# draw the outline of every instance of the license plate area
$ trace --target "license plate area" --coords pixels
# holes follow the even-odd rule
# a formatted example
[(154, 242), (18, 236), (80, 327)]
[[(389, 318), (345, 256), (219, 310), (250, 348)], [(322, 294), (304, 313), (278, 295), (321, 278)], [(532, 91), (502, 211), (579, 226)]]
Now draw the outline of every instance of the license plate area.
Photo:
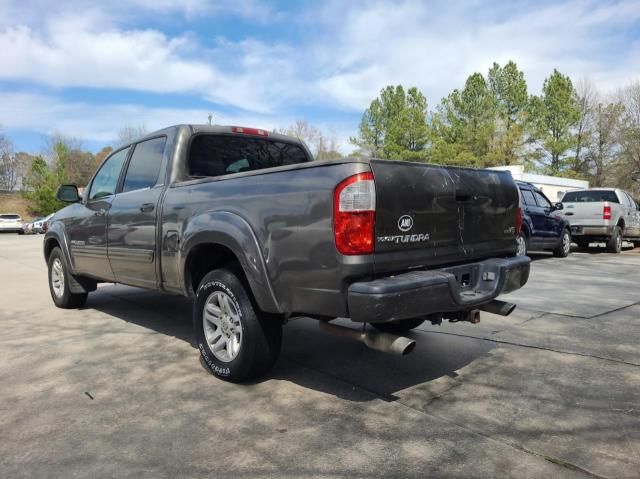
[(456, 280), (458, 287), (461, 292), (475, 290), (479, 280), (480, 268), (476, 265), (465, 265), (445, 269), (446, 272), (453, 274)]
[(582, 234), (583, 229), (582, 226), (571, 226), (571, 232), (574, 234)]

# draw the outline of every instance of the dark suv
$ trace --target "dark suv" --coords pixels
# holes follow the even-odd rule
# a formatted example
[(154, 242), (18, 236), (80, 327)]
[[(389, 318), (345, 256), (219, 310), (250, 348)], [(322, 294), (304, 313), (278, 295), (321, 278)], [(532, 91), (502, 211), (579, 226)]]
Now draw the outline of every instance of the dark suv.
[(521, 232), (517, 239), (518, 243), (518, 255), (523, 256), (531, 250), (551, 250), (556, 257), (567, 257), (570, 251), (571, 240), (570, 223), (563, 217), (553, 212), (564, 209), (562, 203), (552, 204), (540, 189), (529, 183), (516, 181), (517, 185), (520, 191), (522, 214), (522, 227)]

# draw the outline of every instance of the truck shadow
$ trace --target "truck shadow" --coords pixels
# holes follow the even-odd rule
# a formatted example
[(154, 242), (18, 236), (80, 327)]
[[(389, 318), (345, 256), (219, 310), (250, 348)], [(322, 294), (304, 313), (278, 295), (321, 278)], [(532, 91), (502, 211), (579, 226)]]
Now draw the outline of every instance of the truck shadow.
[[(368, 401), (379, 398), (389, 401), (397, 400), (397, 392), (444, 377), (456, 377), (455, 371), (484, 355), (495, 346), (494, 342), (465, 337), (430, 333), (429, 329), (438, 327), (423, 325), (421, 329), (406, 334), (418, 341), (415, 349), (409, 356), (399, 357), (375, 351), (354, 340), (334, 336), (320, 331), (316, 319), (301, 318), (289, 322), (283, 329), (283, 344), (280, 357), (274, 368), (265, 376), (253, 383), (258, 383), (271, 380), (282, 380), (349, 400)], [(191, 299), (116, 285), (101, 285), (98, 290), (90, 295), (86, 307), (100, 311), (113, 317), (189, 343), (193, 348), (194, 360), (198, 360), (199, 354), (193, 342)], [(343, 325), (358, 328), (355, 324), (345, 320), (340, 320)]]

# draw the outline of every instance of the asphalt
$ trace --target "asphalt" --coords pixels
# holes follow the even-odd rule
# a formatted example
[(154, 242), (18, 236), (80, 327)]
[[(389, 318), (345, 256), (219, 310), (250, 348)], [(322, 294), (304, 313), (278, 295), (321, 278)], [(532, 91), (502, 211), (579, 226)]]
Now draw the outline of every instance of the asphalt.
[(419, 342), (413, 354), (401, 359), (373, 351), (350, 340), (326, 335), (311, 318), (294, 320), (285, 327), (283, 352), (273, 371), (265, 378), (246, 385), (225, 384), (205, 371), (191, 342), (191, 303), (183, 298), (112, 285), (101, 285), (81, 310), (64, 311), (54, 307), (49, 296), (39, 236), (0, 235), (0, 478), (132, 477), (139, 478), (262, 477), (421, 477), (461, 478), (640, 477), (640, 249), (613, 255), (593, 249), (560, 260), (544, 254), (535, 256), (529, 285), (507, 297), (520, 307), (507, 319), (484, 313), (480, 324), (423, 325), (411, 335)]

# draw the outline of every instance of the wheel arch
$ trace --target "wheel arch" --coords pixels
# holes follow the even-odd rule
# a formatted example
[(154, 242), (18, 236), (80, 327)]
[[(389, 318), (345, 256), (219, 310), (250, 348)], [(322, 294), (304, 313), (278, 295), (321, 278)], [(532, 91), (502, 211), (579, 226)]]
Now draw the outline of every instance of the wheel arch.
[(262, 311), (269, 313), (281, 313), (280, 305), (274, 293), (263, 256), (256, 237), (248, 223), (233, 212), (210, 212), (194, 217), (183, 234), (184, 242), (181, 248), (182, 265), (181, 270), (182, 275), (181, 282), (184, 292), (189, 295), (193, 295), (201, 279), (211, 270), (230, 263), (238, 266), (257, 304)]

